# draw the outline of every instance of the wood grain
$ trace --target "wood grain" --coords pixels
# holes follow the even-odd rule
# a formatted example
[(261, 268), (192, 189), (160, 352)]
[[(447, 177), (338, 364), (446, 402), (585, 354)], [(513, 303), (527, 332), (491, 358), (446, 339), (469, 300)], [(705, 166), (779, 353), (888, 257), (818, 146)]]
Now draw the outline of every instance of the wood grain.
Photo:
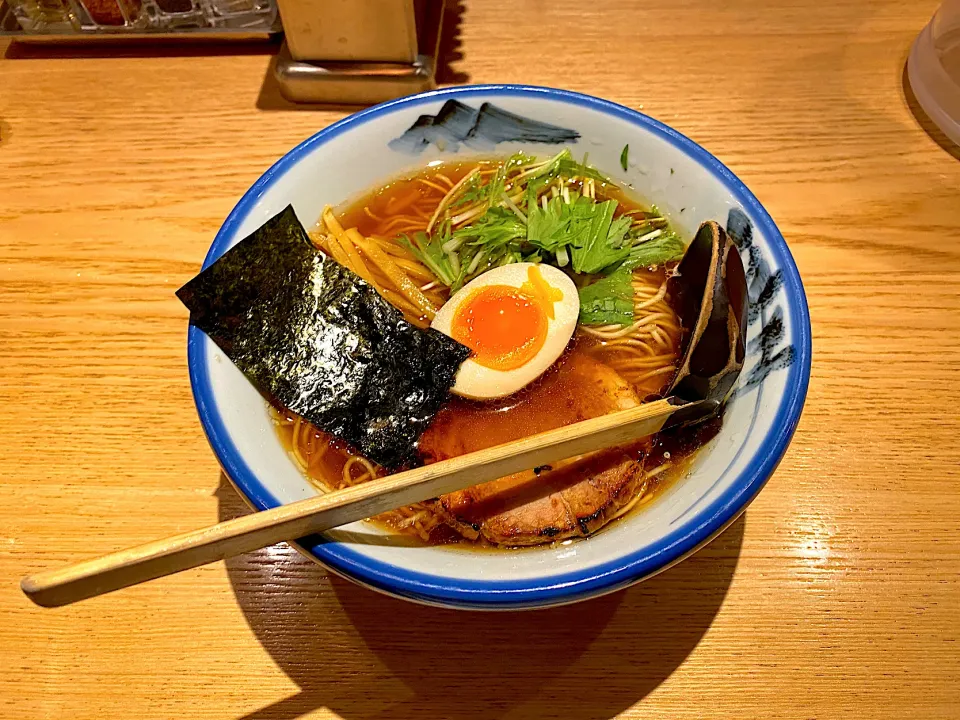
[(149, 55), (8, 50), (0, 65), (0, 520), (0, 688), (5, 718), (370, 718), (374, 717), (643, 718), (960, 718), (960, 308), (960, 155), (913, 115), (902, 76), (909, 45), (936, 8), (936, 1), (783, 2), (466, 0), (458, 71), (474, 82), (528, 82), (586, 91), (644, 110), (706, 145), (753, 189), (784, 231), (805, 282), (813, 319), (814, 367), (806, 409), (790, 451), (745, 518), (697, 556), (649, 582), (603, 600), (543, 613), (479, 616), (424, 609), (387, 599), (333, 578), (283, 545), (62, 610), (35, 609), (16, 587), (20, 575), (237, 515), (243, 506), (221, 479), (193, 410), (185, 368), (186, 313), (171, 293), (196, 270), (218, 226), (242, 193), (279, 155), (344, 112), (284, 110), (268, 77), (270, 54), (249, 51), (202, 56), (189, 49)]

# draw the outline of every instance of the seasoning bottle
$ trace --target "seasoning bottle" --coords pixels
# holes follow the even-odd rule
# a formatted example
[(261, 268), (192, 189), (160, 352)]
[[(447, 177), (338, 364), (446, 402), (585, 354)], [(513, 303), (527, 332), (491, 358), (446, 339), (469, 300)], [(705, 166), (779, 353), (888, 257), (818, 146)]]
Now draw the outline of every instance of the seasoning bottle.
[(909, 84), (918, 102), (928, 116), (952, 142), (960, 145), (960, 0), (946, 0), (914, 42), (907, 64)]

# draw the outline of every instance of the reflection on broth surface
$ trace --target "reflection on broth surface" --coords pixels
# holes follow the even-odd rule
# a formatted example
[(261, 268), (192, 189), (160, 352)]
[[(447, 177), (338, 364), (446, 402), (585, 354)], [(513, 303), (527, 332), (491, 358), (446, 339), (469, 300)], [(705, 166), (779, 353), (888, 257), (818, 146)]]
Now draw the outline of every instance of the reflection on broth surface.
[[(645, 207), (590, 167), (562, 155), (544, 161), (520, 156), (435, 165), (375, 189), (338, 213), (326, 210), (310, 237), (320, 249), (368, 281), (412, 322), (426, 328), (439, 310), (462, 285), (494, 267), (521, 261), (552, 264), (568, 274), (580, 292), (580, 320), (572, 340), (558, 361), (530, 385), (507, 397), (481, 401), (452, 396), (420, 439), (417, 452), (424, 463), (446, 459), (633, 406), (662, 394), (676, 372), (682, 332), (666, 285), (683, 247), (657, 209)], [(717, 431), (720, 421), (698, 430), (638, 439), (634, 444), (556, 463), (385, 514), (375, 520), (435, 544), (465, 539), (479, 546), (524, 546), (584, 537), (649, 501), (686, 470), (697, 448)], [(285, 409), (274, 408), (278, 433), (301, 469), (322, 490), (342, 488), (385, 475), (383, 469)], [(578, 244), (554, 243), (570, 235), (586, 238)], [(589, 244), (598, 237), (608, 244), (600, 249)]]

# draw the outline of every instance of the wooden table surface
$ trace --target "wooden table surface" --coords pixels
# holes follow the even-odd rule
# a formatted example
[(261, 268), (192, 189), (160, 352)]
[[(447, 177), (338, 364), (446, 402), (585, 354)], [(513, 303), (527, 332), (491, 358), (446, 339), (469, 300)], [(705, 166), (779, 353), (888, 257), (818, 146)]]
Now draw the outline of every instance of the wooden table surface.
[(960, 154), (913, 112), (903, 73), (909, 45), (936, 8), (934, 0), (868, 2), (660, 0), (567, 2), (468, 0), (462, 17), (460, 53), (443, 75), (458, 82), (527, 82), (586, 91), (641, 109), (701, 142), (752, 187), (787, 237), (807, 289), (813, 325), (814, 367), (804, 417), (780, 469), (741, 520), (699, 554), (649, 582), (597, 601), (540, 613), (483, 615), (423, 609), (352, 586), (281, 546), (59, 610), (34, 608), (17, 589), (20, 575), (243, 513), (242, 502), (221, 477), (192, 406), (185, 361), (186, 314), (172, 291), (195, 273), (219, 225), (245, 189), (280, 155), (345, 111), (297, 111), (281, 101), (268, 73), (275, 48), (149, 47), (143, 50), (39, 50), (0, 43), (0, 503), (0, 716), (7, 718), (476, 718), (959, 718), (960, 710)]

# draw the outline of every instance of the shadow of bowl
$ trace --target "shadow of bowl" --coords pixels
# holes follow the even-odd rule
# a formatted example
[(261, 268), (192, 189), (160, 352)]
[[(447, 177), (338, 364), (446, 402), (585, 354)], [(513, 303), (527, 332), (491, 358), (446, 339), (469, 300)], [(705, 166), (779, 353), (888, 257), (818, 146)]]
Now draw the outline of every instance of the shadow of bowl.
[[(515, 713), (532, 718), (609, 719), (636, 703), (667, 679), (697, 645), (719, 611), (736, 569), (745, 526), (743, 515), (727, 531), (689, 559), (651, 579), (626, 590), (586, 602), (539, 611), (478, 613), (431, 608), (378, 594), (337, 577), (284, 543), (226, 561), (227, 571), (241, 609), (255, 635), (280, 668), (301, 688), (297, 694), (243, 716), (248, 720), (296, 718), (324, 706), (346, 719), (414, 715), (427, 718), (485, 718)], [(247, 507), (224, 478), (217, 493), (221, 521), (247, 513)]]

